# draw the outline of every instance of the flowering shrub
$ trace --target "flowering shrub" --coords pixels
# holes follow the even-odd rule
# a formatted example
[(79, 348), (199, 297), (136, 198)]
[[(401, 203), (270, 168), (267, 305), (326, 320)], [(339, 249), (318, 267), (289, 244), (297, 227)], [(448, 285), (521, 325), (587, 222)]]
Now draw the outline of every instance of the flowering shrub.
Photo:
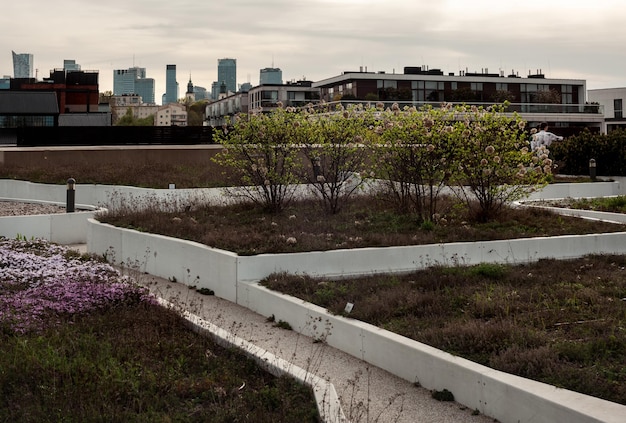
[[(280, 107), (269, 114), (255, 114), (237, 121), (231, 134), (224, 132), (216, 138), (227, 148), (219, 157), (222, 164), (230, 165), (242, 173), (244, 194), (254, 201), (264, 204), (269, 211), (278, 212), (292, 195), (294, 188), (289, 185), (304, 179), (314, 187), (330, 213), (337, 213), (343, 200), (347, 199), (363, 182), (354, 172), (368, 176), (377, 175), (385, 181), (391, 198), (403, 211), (415, 211), (420, 222), (431, 221), (437, 214), (437, 199), (445, 187), (450, 187), (481, 222), (491, 219), (505, 203), (519, 199), (546, 182), (552, 166), (548, 150), (528, 151), (524, 129), (526, 124), (517, 113), (505, 114), (507, 103), (486, 108), (445, 103), (439, 108), (425, 107), (419, 110), (414, 107), (401, 108), (396, 104), (387, 109), (380, 103), (373, 106), (340, 106), (336, 109), (306, 107), (302, 110)], [(371, 170), (363, 172), (366, 162), (370, 162)]]
[(216, 131), (215, 140), (224, 146), (225, 150), (214, 158), (218, 163), (235, 169), (240, 173), (243, 186), (236, 190), (228, 189), (229, 194), (240, 195), (260, 205), (273, 213), (281, 211), (294, 195), (293, 183), (298, 182), (297, 173), (300, 163), (297, 159), (300, 149), (296, 143), (299, 114), (292, 108), (278, 107), (269, 114), (258, 113), (239, 116), (233, 124), (232, 131), (225, 127), (222, 132)]
[(430, 220), (437, 215), (437, 199), (444, 186), (451, 186), (454, 192), (468, 207), (479, 221), (486, 221), (493, 217), (506, 202), (518, 200), (545, 183), (552, 164), (545, 149), (534, 153), (528, 150), (524, 132), (525, 122), (516, 114), (509, 116), (504, 113), (506, 104), (486, 108), (445, 103), (438, 109), (427, 107), (417, 110), (411, 107), (400, 110), (396, 105), (381, 115), (379, 126), (375, 129), (379, 133), (383, 159), (378, 161), (379, 174), (386, 180), (392, 196), (401, 207), (415, 210), (420, 221)]
[(372, 110), (363, 110), (362, 106), (351, 105), (346, 108), (340, 105), (336, 110), (327, 110), (323, 108), (316, 113), (311, 109), (304, 110), (307, 127), (307, 135), (303, 137), (303, 153), (308, 163), (305, 169), (305, 178), (314, 188), (321, 198), (328, 212), (333, 214), (339, 212), (343, 203), (363, 184), (362, 171), (365, 162), (369, 154), (369, 134), (367, 122), (371, 117)]
[(552, 164), (545, 149), (534, 152), (529, 151), (524, 129), (526, 124), (516, 112), (511, 115), (505, 114), (507, 103), (486, 108), (465, 105), (453, 107), (457, 118), (454, 125), (454, 136), (453, 159), (455, 166), (451, 181), (458, 188), (454, 191), (470, 208), (474, 207), (474, 216), (480, 221), (486, 221), (492, 218), (502, 207), (505, 203), (523, 198), (531, 192), (547, 183), (547, 179), (551, 173)]
[(86, 260), (72, 257), (65, 248), (40, 240), (30, 242), (22, 240), (11, 240), (0, 238), (0, 329), (16, 333), (22, 333), (39, 330), (60, 321), (60, 317), (69, 317), (102, 308), (125, 304), (135, 304), (142, 301), (152, 301), (145, 289), (134, 284), (130, 278), (120, 275), (118, 271), (109, 265), (92, 259)]
[(452, 156), (453, 116), (450, 110), (445, 108), (435, 109), (429, 106), (419, 110), (414, 107), (406, 107), (402, 110), (395, 104), (381, 115), (374, 131), (380, 135), (379, 140), (382, 159), (375, 161), (378, 174), (386, 183), (389, 194), (400, 210), (416, 213), (419, 222), (431, 221), (437, 210), (437, 199), (441, 191), (449, 181), (451, 174)]

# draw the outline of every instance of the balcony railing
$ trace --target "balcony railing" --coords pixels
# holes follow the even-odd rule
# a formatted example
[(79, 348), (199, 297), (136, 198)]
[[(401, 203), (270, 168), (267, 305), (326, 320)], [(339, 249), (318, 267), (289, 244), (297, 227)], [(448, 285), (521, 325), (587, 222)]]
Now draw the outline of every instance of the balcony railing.
[[(604, 112), (603, 106), (596, 104), (558, 104), (536, 103), (510, 103), (505, 111), (508, 112), (547, 114), (591, 114), (603, 116)], [(398, 104), (400, 108), (416, 106), (418, 109), (425, 106), (429, 106), (436, 108), (441, 106), (442, 102), (392, 101), (371, 101), (347, 100), (345, 101), (337, 101), (320, 104), (320, 106), (333, 108), (340, 105), (346, 107), (349, 105), (360, 104), (374, 106), (381, 103), (385, 108), (389, 108), (394, 104)], [(459, 104), (474, 105), (480, 107), (486, 108), (494, 105), (494, 103), (478, 102), (457, 102), (451, 104)]]

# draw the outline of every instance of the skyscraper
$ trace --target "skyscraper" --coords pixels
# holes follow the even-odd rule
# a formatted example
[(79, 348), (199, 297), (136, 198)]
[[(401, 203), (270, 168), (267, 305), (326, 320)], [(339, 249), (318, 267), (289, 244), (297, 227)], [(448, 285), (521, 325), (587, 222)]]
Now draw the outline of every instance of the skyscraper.
[(135, 93), (141, 96), (142, 100), (144, 104), (155, 104), (155, 80), (152, 78), (141, 78), (136, 80), (135, 81)]
[(32, 54), (22, 53), (23, 54), (18, 54), (12, 51), (14, 72), (14, 78), (33, 78), (33, 69), (34, 59)]
[(135, 94), (140, 95), (142, 98), (143, 103), (151, 104), (155, 104), (155, 83), (153, 78), (146, 78), (146, 68), (133, 67), (134, 68), (113, 70), (113, 95)]
[(267, 84), (283, 84), (282, 77), (282, 70), (279, 68), (265, 68), (260, 70), (260, 85)]
[(66, 71), (81, 71), (81, 67), (79, 63), (78, 65), (75, 60), (71, 59), (65, 59), (64, 62), (63, 69)]
[(164, 105), (170, 103), (176, 103), (178, 99), (178, 84), (176, 78), (176, 65), (171, 64), (166, 66), (166, 91), (165, 96)]
[(218, 59), (218, 80), (217, 82), (221, 85), (223, 82), (226, 86), (227, 91), (234, 93), (237, 92), (236, 60), (237, 59), (226, 58)]

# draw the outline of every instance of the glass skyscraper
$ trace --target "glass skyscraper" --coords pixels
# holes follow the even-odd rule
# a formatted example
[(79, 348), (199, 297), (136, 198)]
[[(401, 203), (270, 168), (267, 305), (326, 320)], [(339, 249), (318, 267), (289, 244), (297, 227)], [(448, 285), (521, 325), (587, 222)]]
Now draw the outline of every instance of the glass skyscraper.
[(267, 84), (283, 84), (282, 77), (282, 70), (278, 68), (265, 68), (260, 70), (260, 85)]
[(223, 82), (226, 86), (227, 91), (229, 91), (233, 93), (237, 92), (236, 60), (237, 59), (226, 58), (218, 59), (218, 80), (217, 82), (221, 85)]
[(178, 99), (178, 84), (176, 78), (176, 65), (169, 64), (171, 65), (166, 65), (166, 91), (164, 99), (164, 105), (171, 103), (176, 103)]
[(13, 62), (14, 74), (14, 78), (33, 78), (33, 67), (34, 62), (33, 55), (25, 53), (21, 54), (16, 53), (12, 50)]
[(155, 83), (153, 78), (146, 78), (146, 68), (134, 67), (127, 69), (113, 70), (113, 95), (135, 94), (140, 95), (144, 104), (155, 104)]

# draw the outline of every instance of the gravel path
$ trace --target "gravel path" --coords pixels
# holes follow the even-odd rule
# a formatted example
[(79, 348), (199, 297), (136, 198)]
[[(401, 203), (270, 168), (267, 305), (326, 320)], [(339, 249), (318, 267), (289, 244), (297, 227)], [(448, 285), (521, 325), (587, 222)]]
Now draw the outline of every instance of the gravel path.
[(65, 207), (52, 204), (31, 203), (11, 201), (0, 201), (0, 216), (12, 216), (27, 215), (48, 214), (65, 213), (66, 211)]

